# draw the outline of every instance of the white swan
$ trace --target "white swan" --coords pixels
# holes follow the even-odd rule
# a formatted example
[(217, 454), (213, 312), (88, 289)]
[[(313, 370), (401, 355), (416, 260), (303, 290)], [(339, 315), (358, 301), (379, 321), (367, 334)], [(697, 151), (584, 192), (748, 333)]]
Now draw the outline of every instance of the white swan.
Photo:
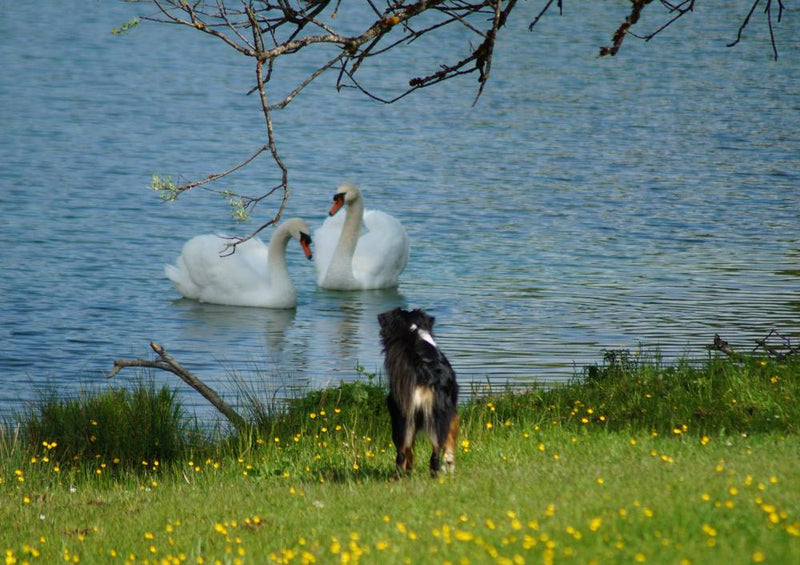
[[(365, 211), (361, 191), (355, 186), (346, 183), (338, 188), (329, 215), (321, 227), (316, 230), (314, 236), (316, 249), (315, 260), (318, 285), (323, 288), (339, 290), (357, 290), (386, 288), (396, 286), (400, 275), (406, 266), (409, 255), (409, 242), (407, 232), (400, 222), (390, 215), (380, 211)], [(335, 214), (344, 204), (346, 213), (344, 218)], [(367, 230), (362, 234), (362, 222)]]
[(286, 248), (290, 237), (298, 240), (307, 258), (311, 260), (310, 233), (307, 223), (298, 217), (286, 221), (275, 230), (268, 247), (259, 239), (253, 238), (237, 246), (234, 253), (225, 256), (225, 246), (231, 240), (212, 234), (196, 236), (186, 243), (175, 265), (165, 265), (165, 273), (184, 297), (215, 304), (277, 308), (294, 308), (297, 302), (295, 288), (290, 278), (286, 264)]

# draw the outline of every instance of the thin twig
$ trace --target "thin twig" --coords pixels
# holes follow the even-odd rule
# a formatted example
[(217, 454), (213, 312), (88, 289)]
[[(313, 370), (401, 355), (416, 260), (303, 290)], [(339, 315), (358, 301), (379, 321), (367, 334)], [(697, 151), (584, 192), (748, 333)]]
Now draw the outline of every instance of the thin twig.
[[(317, 69), (310, 75), (296, 88), (279, 103), (271, 105), (268, 109), (271, 111), (285, 108), (294, 98), (314, 80), (346, 56), (346, 53), (342, 52)], [(255, 87), (257, 91), (259, 87)]]
[(547, 4), (543, 8), (529, 25), (527, 30), (532, 31), (535, 26), (545, 14), (549, 9), (554, 2), (557, 2), (559, 9), (560, 13), (563, 13), (563, 8), (561, 0), (548, 0)]
[(206, 185), (207, 184), (216, 181), (233, 173), (252, 162), (256, 158), (263, 152), (268, 149), (268, 145), (263, 145), (243, 161), (224, 171), (210, 174), (203, 179), (183, 184), (174, 188), (175, 191), (182, 192)]
[(751, 17), (761, 0), (754, 0), (750, 10), (740, 26), (738, 30), (737, 36), (735, 40), (731, 43), (726, 45), (728, 47), (732, 47), (739, 43), (742, 37), (743, 32), (749, 23)]

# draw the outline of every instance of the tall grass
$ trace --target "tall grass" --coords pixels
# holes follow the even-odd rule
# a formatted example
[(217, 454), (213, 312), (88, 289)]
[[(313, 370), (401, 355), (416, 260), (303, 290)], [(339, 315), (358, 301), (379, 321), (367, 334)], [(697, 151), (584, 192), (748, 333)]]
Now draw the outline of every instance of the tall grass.
[(463, 408), (461, 418), (467, 421), (483, 421), (491, 414), (490, 424), (501, 425), (508, 419), (528, 422), (542, 426), (557, 426), (569, 429), (602, 428), (609, 431), (646, 432), (664, 435), (711, 435), (768, 432), (797, 433), (800, 426), (800, 361), (793, 359), (780, 362), (769, 358), (756, 358), (739, 361), (716, 357), (700, 363), (683, 360), (666, 367), (657, 356), (615, 352), (607, 355), (604, 364), (585, 369), (581, 377), (566, 385), (534, 389), (518, 394), (485, 394)]
[(191, 450), (201, 445), (203, 440), (196, 423), (182, 408), (173, 390), (165, 386), (157, 389), (152, 381), (140, 379), (132, 388), (115, 388), (94, 392), (85, 392), (71, 398), (61, 398), (54, 389), (42, 393), (38, 402), (21, 415), (20, 436), (29, 449), (36, 451), (43, 446), (58, 446), (58, 450), (50, 449), (52, 457), (62, 462), (100, 461), (111, 462), (121, 467), (141, 465), (142, 461), (160, 461), (167, 462), (184, 457)]

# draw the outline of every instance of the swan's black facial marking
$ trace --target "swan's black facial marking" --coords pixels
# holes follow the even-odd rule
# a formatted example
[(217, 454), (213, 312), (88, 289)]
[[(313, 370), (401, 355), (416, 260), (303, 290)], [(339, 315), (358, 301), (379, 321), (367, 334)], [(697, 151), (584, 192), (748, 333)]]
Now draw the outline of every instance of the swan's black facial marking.
[(338, 192), (333, 197), (333, 202), (332, 206), (329, 211), (329, 216), (335, 215), (337, 211), (343, 207), (345, 203), (345, 192)]
[(300, 241), (301, 247), (309, 260), (312, 259), (312, 253), (311, 248), (312, 240), (309, 234), (300, 231)]

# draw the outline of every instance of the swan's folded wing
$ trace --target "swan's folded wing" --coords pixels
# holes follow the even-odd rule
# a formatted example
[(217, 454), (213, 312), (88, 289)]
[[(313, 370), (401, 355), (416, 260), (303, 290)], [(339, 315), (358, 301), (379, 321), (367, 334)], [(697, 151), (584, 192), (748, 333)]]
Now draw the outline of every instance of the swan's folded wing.
[(231, 298), (256, 286), (262, 285), (266, 275), (267, 255), (267, 248), (261, 241), (252, 240), (241, 245), (236, 253), (226, 256), (221, 255), (228, 240), (210, 234), (193, 238), (184, 246), (178, 265), (181, 270), (185, 269), (198, 290), (197, 296), (190, 296), (202, 301), (218, 303), (230, 303)]
[(182, 256), (179, 256), (175, 265), (168, 264), (164, 265), (165, 275), (172, 281), (179, 292), (183, 297), (195, 299), (199, 298), (200, 294), (200, 289), (192, 279), (190, 274), (186, 266)]
[(344, 224), (345, 214), (340, 213), (332, 217), (328, 217), (318, 229), (313, 234), (314, 253), (313, 257), (317, 276), (318, 283), (321, 284), (328, 269), (338, 243), (342, 230)]
[(376, 288), (395, 285), (407, 263), (409, 254), (409, 242), (407, 232), (400, 222), (390, 215), (380, 211), (367, 211), (364, 216), (364, 221), (367, 231), (359, 238), (353, 260), (353, 270), (357, 279), (368, 283), (371, 287)]
[(202, 299), (203, 289), (214, 282), (218, 276), (213, 267), (213, 257), (221, 248), (220, 240), (217, 236), (209, 234), (194, 237), (185, 243), (177, 260), (176, 267), (169, 266), (166, 270), (166, 274), (175, 284), (181, 294), (187, 298)]

